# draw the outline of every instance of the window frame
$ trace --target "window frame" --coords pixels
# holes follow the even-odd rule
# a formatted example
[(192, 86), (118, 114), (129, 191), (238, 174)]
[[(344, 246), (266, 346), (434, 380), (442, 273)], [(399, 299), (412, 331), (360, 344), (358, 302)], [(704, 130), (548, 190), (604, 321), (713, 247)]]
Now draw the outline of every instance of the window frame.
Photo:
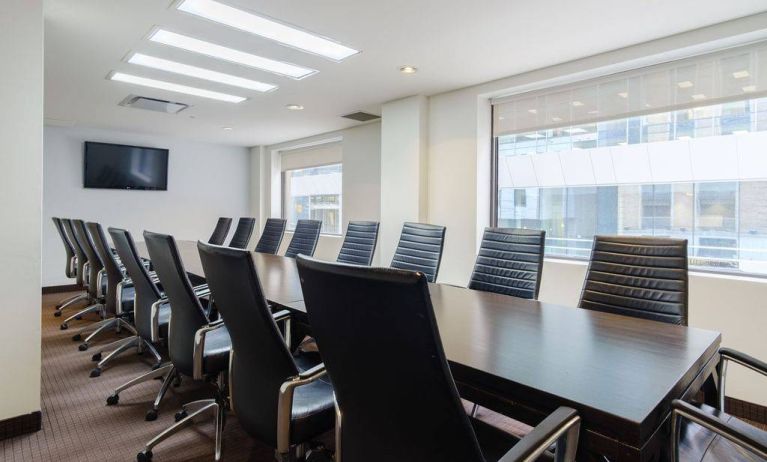
[[(292, 169), (285, 169), (280, 172), (281, 190), (281, 205), (280, 210), (282, 217), (286, 219), (286, 232), (291, 233), (295, 233), (295, 226), (291, 227), (288, 217), (289, 215), (287, 211), (287, 186), (288, 182), (286, 181), (287, 173), (296, 171), (337, 165), (341, 167), (341, 175), (343, 181), (343, 163), (343, 161), (339, 162), (329, 162), (314, 164), (310, 166), (303, 167)], [(339, 232), (335, 233), (321, 232), (320, 235), (337, 237), (344, 235), (343, 224), (343, 182), (342, 180), (340, 197), (339, 212)]]

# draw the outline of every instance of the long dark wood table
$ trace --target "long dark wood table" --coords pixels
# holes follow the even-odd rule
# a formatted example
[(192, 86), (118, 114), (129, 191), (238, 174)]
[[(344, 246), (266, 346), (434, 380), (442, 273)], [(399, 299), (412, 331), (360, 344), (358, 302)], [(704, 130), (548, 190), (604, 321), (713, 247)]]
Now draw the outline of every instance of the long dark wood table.
[[(565, 405), (577, 409), (582, 419), (579, 461), (603, 455), (611, 460), (642, 461), (666, 460), (668, 443), (670, 407), (672, 399), (694, 396), (715, 372), (721, 336), (716, 332), (561, 306), (441, 284), (430, 284), (430, 292), (443, 343), (454, 376), (464, 397), (477, 403), (534, 425), (559, 406)], [(296, 316), (307, 320), (295, 259), (252, 252), (264, 293), (271, 303), (293, 311)], [(177, 241), (187, 272), (204, 277), (195, 241)], [(140, 253), (147, 257), (144, 245), (138, 245)]]

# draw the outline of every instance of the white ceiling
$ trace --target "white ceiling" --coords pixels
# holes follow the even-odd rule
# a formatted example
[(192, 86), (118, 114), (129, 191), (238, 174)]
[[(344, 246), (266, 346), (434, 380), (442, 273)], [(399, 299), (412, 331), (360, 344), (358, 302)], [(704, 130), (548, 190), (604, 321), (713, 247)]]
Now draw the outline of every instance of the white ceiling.
[[(45, 118), (58, 120), (62, 123), (179, 136), (199, 140), (247, 146), (271, 144), (348, 127), (357, 124), (338, 116), (360, 109), (377, 113), (383, 102), (415, 94), (430, 95), (584, 57), (767, 10), (765, 0), (478, 0), (335, 0), (313, 1), (287, 0), (222, 0), (229, 4), (257, 12), (332, 38), (363, 52), (337, 63), (171, 9), (171, 0), (45, 0)], [(248, 52), (318, 69), (319, 74), (297, 81), (148, 42), (145, 38), (155, 25)], [(277, 91), (265, 94), (128, 65), (122, 61), (131, 50), (280, 85)], [(232, 104), (109, 81), (105, 78), (112, 69), (248, 97), (244, 103)], [(194, 106), (176, 116), (117, 106), (129, 94), (173, 100)], [(401, 75), (397, 68), (405, 63), (419, 67), (416, 75)], [(284, 105), (294, 103), (304, 105), (305, 111), (288, 111)]]

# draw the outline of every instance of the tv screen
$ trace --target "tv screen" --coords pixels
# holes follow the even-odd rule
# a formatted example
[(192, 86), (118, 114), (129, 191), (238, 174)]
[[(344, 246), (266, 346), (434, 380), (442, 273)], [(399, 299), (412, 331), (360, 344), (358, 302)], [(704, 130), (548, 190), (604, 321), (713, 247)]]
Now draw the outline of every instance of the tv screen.
[(116, 189), (167, 190), (168, 150), (155, 148), (111, 144), (94, 142), (86, 142), (84, 158), (84, 188)]

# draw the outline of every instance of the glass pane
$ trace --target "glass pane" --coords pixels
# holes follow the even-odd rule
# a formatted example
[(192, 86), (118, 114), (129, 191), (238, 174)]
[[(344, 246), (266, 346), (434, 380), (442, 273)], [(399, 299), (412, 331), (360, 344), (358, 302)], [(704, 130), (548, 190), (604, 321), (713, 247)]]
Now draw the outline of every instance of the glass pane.
[(767, 181), (750, 181), (739, 184), (740, 195), (739, 247), (740, 269), (747, 272), (761, 274), (767, 274), (767, 199)]
[(342, 198), (341, 191), (342, 181), (342, 164), (293, 170), (289, 170), (284, 173), (284, 188), (285, 194), (284, 214), (288, 222), (288, 229), (294, 229), (298, 219), (314, 219), (323, 221), (321, 232), (329, 234), (341, 234), (341, 220)]
[(736, 218), (738, 186), (736, 182), (718, 182), (714, 183), (700, 183), (695, 186), (695, 221), (694, 242), (691, 246), (691, 264), (697, 266), (728, 269), (738, 269), (738, 259), (737, 224)]

